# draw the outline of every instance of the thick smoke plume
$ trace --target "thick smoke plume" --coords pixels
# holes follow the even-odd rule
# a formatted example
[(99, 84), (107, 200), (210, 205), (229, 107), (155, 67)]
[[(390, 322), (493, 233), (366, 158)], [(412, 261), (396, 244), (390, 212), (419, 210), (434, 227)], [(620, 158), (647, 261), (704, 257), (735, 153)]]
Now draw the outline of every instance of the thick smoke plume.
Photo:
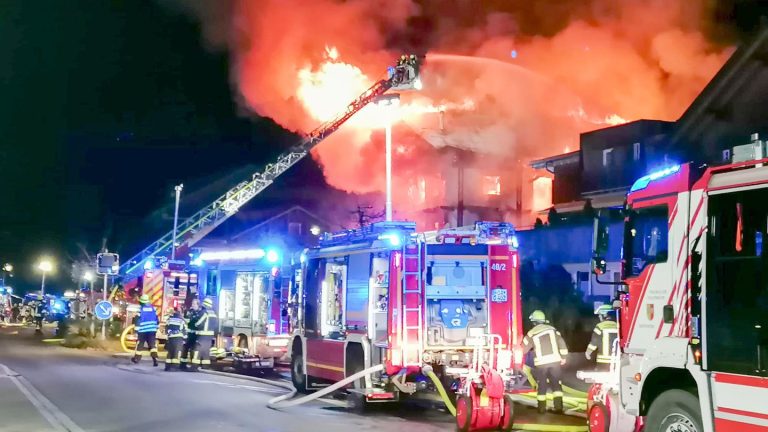
[[(402, 95), (404, 110), (395, 132), (395, 203), (424, 208), (441, 205), (445, 198), (440, 188), (453, 159), (440, 148), (455, 147), (493, 155), (493, 160), (515, 162), (578, 149), (578, 133), (641, 118), (676, 120), (729, 56), (733, 48), (708, 40), (709, 13), (703, 0), (482, 1), (474, 0), (198, 0), (180, 3), (201, 19), (206, 43), (231, 52), (234, 88), (245, 109), (257, 115), (270, 117), (288, 129), (308, 132), (385, 74), (385, 68), (403, 52), (417, 51), (428, 56), (423, 72), (424, 92)], [(383, 190), (383, 144), (380, 113), (368, 109), (314, 152), (331, 185), (347, 191), (365, 193)]]

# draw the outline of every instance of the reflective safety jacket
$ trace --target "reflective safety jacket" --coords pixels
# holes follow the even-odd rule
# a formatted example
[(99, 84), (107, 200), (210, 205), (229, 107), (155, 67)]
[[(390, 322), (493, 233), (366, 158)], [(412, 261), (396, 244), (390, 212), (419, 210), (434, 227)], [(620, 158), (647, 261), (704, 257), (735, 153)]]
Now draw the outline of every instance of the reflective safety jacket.
[(539, 366), (559, 363), (568, 355), (568, 350), (564, 340), (559, 332), (555, 328), (548, 324), (538, 324), (527, 333), (523, 340), (523, 352), (526, 353), (533, 349), (534, 351), (534, 365)]
[(192, 335), (196, 334), (197, 326), (196, 328), (196, 323), (202, 314), (202, 310), (198, 310), (188, 309), (185, 314), (185, 320), (187, 331), (187, 333)]
[(171, 316), (166, 322), (166, 332), (169, 338), (183, 338), (185, 335), (186, 323), (184, 319), (177, 317)]
[(159, 325), (159, 320), (154, 306), (147, 304), (141, 306), (140, 311), (139, 317), (136, 325), (136, 329), (137, 333), (144, 333), (157, 332)]
[(587, 358), (591, 358), (594, 351), (597, 350), (597, 363), (611, 363), (612, 359), (611, 355), (613, 344), (618, 336), (618, 326), (616, 322), (612, 321), (602, 321), (595, 326), (593, 333), (585, 354)]
[(207, 309), (202, 309), (200, 314), (195, 317), (194, 326), (197, 334), (203, 336), (213, 336), (218, 330), (218, 319), (215, 313)]

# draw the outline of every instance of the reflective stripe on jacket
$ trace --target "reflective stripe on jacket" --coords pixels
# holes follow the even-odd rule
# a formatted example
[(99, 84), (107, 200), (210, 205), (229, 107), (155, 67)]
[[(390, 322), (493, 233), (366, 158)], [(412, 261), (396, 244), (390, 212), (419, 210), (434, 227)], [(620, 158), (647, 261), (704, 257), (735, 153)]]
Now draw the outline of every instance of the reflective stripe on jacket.
[(181, 318), (171, 316), (166, 322), (166, 332), (169, 338), (183, 338), (186, 325), (185, 321)]
[(143, 305), (140, 309), (139, 319), (136, 326), (136, 330), (138, 333), (142, 333), (157, 332), (159, 325), (159, 320), (155, 308), (151, 305)]
[(525, 354), (532, 349), (534, 350), (534, 365), (537, 366), (559, 363), (568, 355), (568, 349), (560, 333), (555, 328), (548, 324), (538, 324), (526, 334), (523, 340), (523, 349)]
[(591, 339), (586, 351), (587, 358), (591, 358), (593, 352), (598, 349), (596, 363), (611, 363), (613, 358), (611, 354), (614, 340), (618, 337), (618, 326), (616, 322), (612, 321), (603, 321), (598, 323), (594, 329)]
[(218, 329), (218, 320), (216, 314), (211, 311), (204, 309), (202, 315), (200, 315), (195, 324), (196, 331), (198, 335), (207, 336), (213, 336)]

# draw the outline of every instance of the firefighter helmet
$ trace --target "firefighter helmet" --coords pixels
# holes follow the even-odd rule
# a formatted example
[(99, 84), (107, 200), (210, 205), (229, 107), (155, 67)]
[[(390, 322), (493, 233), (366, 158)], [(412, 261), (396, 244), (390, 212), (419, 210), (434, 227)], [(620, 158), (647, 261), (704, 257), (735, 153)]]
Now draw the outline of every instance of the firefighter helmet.
[(543, 311), (539, 310), (534, 310), (529, 317), (529, 320), (533, 322), (546, 322), (546, 317)]
[(213, 307), (213, 302), (210, 298), (206, 298), (202, 303), (203, 307), (209, 308)]
[(150, 302), (150, 299), (148, 295), (144, 294), (145, 295), (140, 296), (139, 301), (140, 303), (145, 304)]
[(614, 311), (611, 305), (604, 304), (595, 309), (595, 315), (602, 316), (604, 316)]

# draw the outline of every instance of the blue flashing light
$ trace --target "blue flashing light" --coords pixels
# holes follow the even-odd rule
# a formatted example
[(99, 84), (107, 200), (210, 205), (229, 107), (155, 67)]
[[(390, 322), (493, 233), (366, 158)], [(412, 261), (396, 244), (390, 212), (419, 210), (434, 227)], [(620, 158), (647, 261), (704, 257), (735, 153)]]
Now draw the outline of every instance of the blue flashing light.
[(53, 303), (52, 307), (53, 311), (60, 312), (65, 310), (65, 306), (63, 302), (59, 300), (55, 300)]
[(519, 246), (519, 241), (516, 235), (512, 235), (512, 236), (508, 238), (508, 244), (512, 246), (512, 248), (517, 249)]
[(153, 259), (151, 258), (146, 260), (143, 266), (144, 270), (152, 270), (154, 266)]
[(277, 251), (272, 249), (273, 250), (268, 250), (266, 253), (266, 260), (270, 263), (275, 263), (280, 259), (280, 255)]
[(192, 266), (199, 267), (203, 265), (204, 263), (204, 262), (199, 256), (194, 258), (190, 261), (190, 265)]
[(654, 172), (648, 175), (642, 177), (635, 181), (630, 190), (632, 192), (638, 191), (646, 188), (651, 182), (667, 177), (676, 173), (680, 171), (681, 165), (673, 165), (662, 170)]
[(299, 259), (301, 264), (305, 263), (307, 258), (305, 253), (302, 253)]
[(394, 247), (399, 247), (402, 243), (402, 241), (400, 235), (396, 233), (383, 233), (385, 234), (381, 234), (378, 238), (380, 240), (387, 240), (393, 248)]

